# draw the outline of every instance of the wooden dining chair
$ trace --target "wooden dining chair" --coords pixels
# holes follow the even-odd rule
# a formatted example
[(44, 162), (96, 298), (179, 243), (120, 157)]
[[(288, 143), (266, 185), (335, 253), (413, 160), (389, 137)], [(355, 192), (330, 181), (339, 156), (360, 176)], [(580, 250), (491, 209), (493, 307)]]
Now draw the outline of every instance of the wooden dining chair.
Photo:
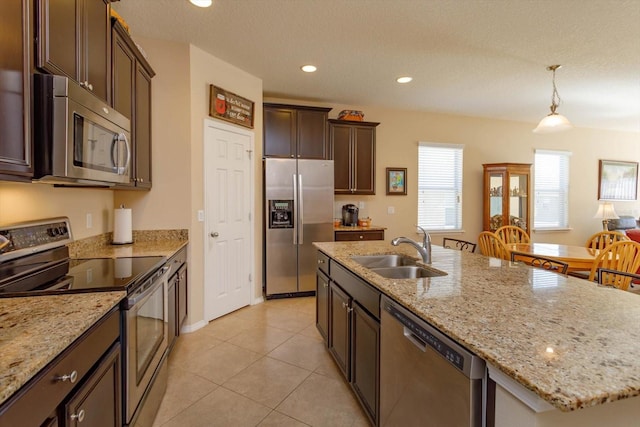
[(514, 262), (518, 261), (534, 267), (541, 268), (559, 273), (565, 275), (567, 274), (568, 264), (564, 262), (557, 260), (540, 256), (513, 251), (511, 253), (511, 261)]
[(443, 247), (446, 248), (461, 250), (462, 251), (475, 252), (477, 244), (463, 240), (456, 239), (452, 238), (444, 237), (443, 240)]
[(586, 242), (585, 247), (592, 249), (603, 249), (613, 243), (621, 241), (626, 241), (630, 240), (624, 233), (613, 231), (602, 231), (592, 235)]
[(499, 228), (495, 231), (496, 236), (505, 244), (514, 243), (530, 243), (530, 238), (526, 231), (519, 227), (510, 225), (506, 225)]
[[(597, 273), (598, 283), (601, 285), (615, 287), (619, 289), (636, 293), (640, 293), (640, 276), (639, 274), (624, 272), (616, 270), (604, 268), (598, 268)], [(636, 283), (634, 287), (634, 282)]]
[(502, 241), (492, 232), (485, 231), (481, 232), (478, 238), (478, 243), (481, 253), (486, 256), (508, 260), (510, 259), (510, 251)]
[(588, 278), (589, 282), (598, 280), (597, 275), (598, 268), (610, 269), (628, 273), (636, 273), (640, 265), (640, 243), (629, 240), (613, 243), (601, 250), (595, 259)]

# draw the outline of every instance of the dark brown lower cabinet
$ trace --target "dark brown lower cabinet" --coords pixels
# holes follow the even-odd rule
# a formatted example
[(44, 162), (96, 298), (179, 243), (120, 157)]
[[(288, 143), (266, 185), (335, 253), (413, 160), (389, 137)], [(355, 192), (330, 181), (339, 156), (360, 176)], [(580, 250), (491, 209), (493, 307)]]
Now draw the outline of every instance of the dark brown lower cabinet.
[(317, 273), (316, 302), (316, 326), (326, 343), (328, 338), (329, 322), (329, 279), (323, 272), (319, 271)]
[(347, 379), (350, 380), (350, 325), (351, 297), (338, 286), (334, 283), (330, 283), (329, 297), (330, 307), (329, 313), (330, 319), (329, 325), (330, 331), (328, 345), (329, 350), (333, 356), (338, 366)]
[(354, 301), (352, 315), (352, 354), (351, 385), (371, 421), (376, 424), (379, 401), (379, 360), (380, 338), (380, 323), (363, 309), (358, 303)]
[(94, 427), (117, 427), (121, 425), (122, 418), (121, 413), (121, 358), (120, 345), (117, 341), (93, 373), (86, 381), (74, 394), (64, 408), (65, 426), (71, 426), (86, 425)]
[(323, 317), (328, 319), (326, 342), (328, 349), (353, 390), (373, 426), (379, 424), (379, 387), (380, 325), (379, 316), (380, 292), (372, 287), (338, 263), (328, 259), (330, 275), (325, 275), (323, 271), (317, 270), (316, 325), (322, 335)]

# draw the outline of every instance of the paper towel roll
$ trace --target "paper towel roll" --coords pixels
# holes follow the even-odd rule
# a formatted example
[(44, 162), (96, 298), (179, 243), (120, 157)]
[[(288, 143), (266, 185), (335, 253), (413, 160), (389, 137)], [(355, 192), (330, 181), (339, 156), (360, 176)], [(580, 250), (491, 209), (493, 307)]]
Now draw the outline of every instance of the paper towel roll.
[(131, 209), (118, 208), (114, 210), (114, 219), (113, 244), (125, 244), (132, 243), (132, 213)]

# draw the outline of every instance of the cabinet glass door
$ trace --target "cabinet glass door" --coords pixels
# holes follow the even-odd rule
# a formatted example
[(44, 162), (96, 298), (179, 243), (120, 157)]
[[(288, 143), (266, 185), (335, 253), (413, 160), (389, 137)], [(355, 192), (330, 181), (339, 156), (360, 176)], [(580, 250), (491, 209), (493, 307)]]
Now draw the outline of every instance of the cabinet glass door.
[(489, 180), (490, 184), (489, 194), (490, 196), (490, 230), (494, 231), (503, 225), (503, 173), (492, 173)]
[(520, 227), (526, 230), (528, 222), (527, 213), (528, 194), (527, 181), (528, 176), (521, 174), (511, 174), (509, 181), (509, 225), (512, 225)]

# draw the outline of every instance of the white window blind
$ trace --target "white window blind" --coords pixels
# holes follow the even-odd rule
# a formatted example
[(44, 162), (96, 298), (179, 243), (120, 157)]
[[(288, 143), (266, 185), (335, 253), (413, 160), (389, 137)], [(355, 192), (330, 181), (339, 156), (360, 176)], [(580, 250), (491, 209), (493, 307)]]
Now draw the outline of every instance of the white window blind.
[(535, 150), (534, 181), (535, 196), (534, 229), (563, 229), (569, 226), (568, 221), (569, 161), (571, 153), (566, 151), (544, 150)]
[(462, 185), (463, 163), (463, 145), (444, 144), (420, 142), (418, 149), (418, 225), (428, 230), (457, 230), (462, 229)]

